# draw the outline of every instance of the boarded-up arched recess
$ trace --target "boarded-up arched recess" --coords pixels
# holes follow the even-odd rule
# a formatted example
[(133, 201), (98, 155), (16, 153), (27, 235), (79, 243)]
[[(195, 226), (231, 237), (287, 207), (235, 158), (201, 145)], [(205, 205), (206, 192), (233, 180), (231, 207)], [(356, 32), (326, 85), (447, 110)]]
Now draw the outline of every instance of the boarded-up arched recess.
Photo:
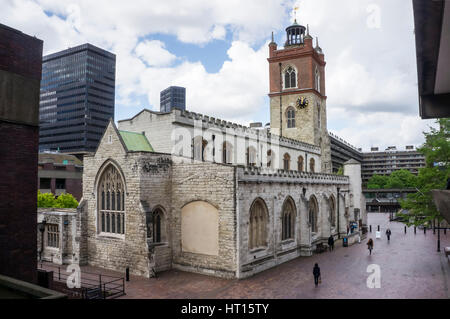
[(184, 206), (181, 211), (181, 241), (182, 251), (186, 252), (218, 256), (218, 235), (219, 231), (218, 218), (218, 209), (204, 201), (195, 201)]

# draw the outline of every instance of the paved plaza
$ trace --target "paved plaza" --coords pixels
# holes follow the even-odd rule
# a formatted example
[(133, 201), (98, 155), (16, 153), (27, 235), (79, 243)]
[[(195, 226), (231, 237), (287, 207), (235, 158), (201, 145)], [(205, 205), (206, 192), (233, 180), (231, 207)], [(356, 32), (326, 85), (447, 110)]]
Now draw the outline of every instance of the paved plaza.
[[(441, 252), (437, 253), (437, 230), (434, 236), (432, 230), (427, 230), (426, 235), (420, 228), (415, 235), (412, 226), (404, 235), (404, 225), (397, 222), (389, 222), (389, 214), (371, 213), (368, 220), (372, 227), (372, 233), (363, 241), (350, 247), (344, 247), (337, 245), (334, 252), (328, 252), (309, 257), (301, 257), (243, 280), (229, 280), (173, 270), (159, 274), (157, 278), (148, 279), (135, 276), (130, 276), (130, 282), (126, 282), (126, 295), (120, 298), (272, 298), (450, 298), (449, 291), (450, 264), (443, 255), (443, 247), (450, 246), (450, 231), (445, 235), (441, 230)], [(381, 270), (381, 288), (368, 288), (366, 283), (368, 278), (367, 265), (378, 264)], [(321, 267), (322, 284), (315, 288), (313, 282), (312, 269), (315, 262)], [(370, 257), (365, 243), (370, 236), (375, 240), (374, 249)], [(122, 275), (118, 273), (87, 266), (81, 268), (87, 271), (100, 271), (105, 274)], [(389, 244), (384, 232), (388, 226), (393, 231)], [(382, 239), (375, 239), (375, 231), (378, 224), (381, 228)]]

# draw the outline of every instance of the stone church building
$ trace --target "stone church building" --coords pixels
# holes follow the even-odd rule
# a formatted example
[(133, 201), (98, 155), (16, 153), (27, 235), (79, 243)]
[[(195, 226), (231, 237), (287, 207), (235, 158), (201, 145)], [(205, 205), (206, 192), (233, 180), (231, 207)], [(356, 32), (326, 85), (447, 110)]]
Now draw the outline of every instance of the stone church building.
[(118, 128), (111, 120), (95, 153), (84, 158), (83, 198), (79, 205), (75, 239), (79, 246), (75, 261), (119, 271), (129, 267), (132, 274), (150, 277), (155, 273), (173, 268), (228, 278), (244, 278), (297, 257), (312, 255), (318, 246), (326, 243), (331, 234), (336, 240), (347, 235), (351, 222), (359, 225), (354, 234), (359, 234), (366, 222), (365, 205), (361, 187), (361, 164), (351, 160), (344, 165), (344, 175), (331, 175), (330, 144), (327, 129), (324, 55), (319, 46), (313, 47), (313, 42), (308, 30), (295, 22), (287, 30), (287, 40), (283, 49), (278, 49), (273, 39), (269, 46), (271, 128), (255, 129), (194, 113), (175, 109), (168, 114), (144, 110), (130, 119), (119, 121)]

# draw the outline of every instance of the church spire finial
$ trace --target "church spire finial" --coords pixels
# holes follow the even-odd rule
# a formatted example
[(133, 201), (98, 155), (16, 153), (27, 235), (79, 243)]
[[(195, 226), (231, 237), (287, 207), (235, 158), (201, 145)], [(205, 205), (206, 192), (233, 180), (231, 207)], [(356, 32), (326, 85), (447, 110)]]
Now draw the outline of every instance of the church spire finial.
[(274, 42), (274, 34), (272, 30), (271, 41)]
[(315, 50), (320, 54), (322, 54), (323, 53), (321, 47), (320, 49), (318, 37), (316, 37), (316, 45)]

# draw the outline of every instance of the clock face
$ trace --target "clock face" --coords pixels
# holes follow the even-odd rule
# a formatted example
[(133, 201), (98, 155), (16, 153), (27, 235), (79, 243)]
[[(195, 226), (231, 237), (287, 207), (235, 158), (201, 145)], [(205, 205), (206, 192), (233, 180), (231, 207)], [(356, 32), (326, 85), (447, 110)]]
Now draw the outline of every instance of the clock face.
[(303, 97), (299, 97), (296, 102), (296, 106), (301, 109), (306, 108), (308, 106), (309, 102), (307, 99), (308, 98)]

